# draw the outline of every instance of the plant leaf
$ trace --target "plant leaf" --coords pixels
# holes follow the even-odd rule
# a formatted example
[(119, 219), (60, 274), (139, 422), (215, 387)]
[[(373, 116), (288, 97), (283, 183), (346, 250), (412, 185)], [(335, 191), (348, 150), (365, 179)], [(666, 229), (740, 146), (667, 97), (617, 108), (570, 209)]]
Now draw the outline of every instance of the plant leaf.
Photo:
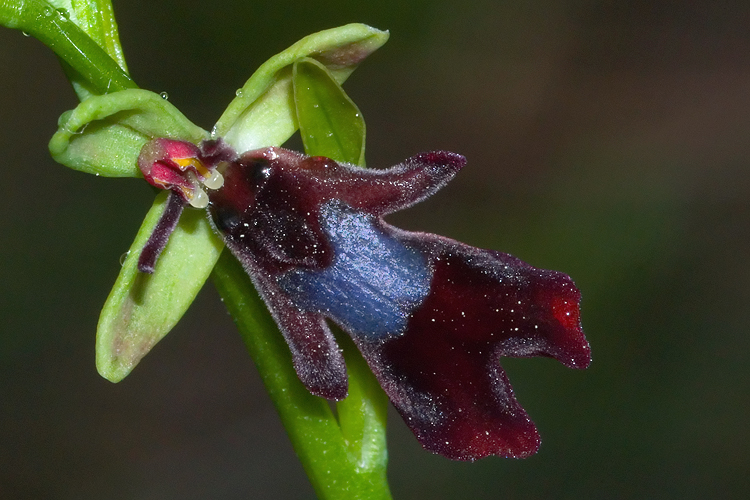
[(217, 123), (212, 133), (215, 137), (222, 137), (239, 152), (284, 143), (297, 129), (296, 113), (294, 108), (291, 64), (306, 57), (313, 57), (327, 67), (338, 83), (343, 83), (359, 63), (387, 41), (389, 33), (361, 24), (350, 24), (341, 27), (323, 31), (307, 36), (284, 51), (271, 58), (258, 69), (238, 92)]
[(48, 0), (56, 9), (64, 9), (70, 20), (75, 24), (95, 42), (127, 73), (127, 66), (119, 39), (118, 29), (113, 10), (111, 0)]
[(155, 136), (186, 140), (197, 143), (208, 136), (207, 132), (193, 124), (175, 107), (159, 95), (149, 91), (137, 89), (130, 89), (99, 96), (93, 96), (85, 100), (74, 109), (61, 116), (58, 130), (53, 136), (49, 144), (50, 152), (55, 160), (73, 169), (110, 177), (133, 177), (140, 176), (137, 166), (137, 158), (143, 145)]
[(133, 243), (115, 284), (102, 310), (97, 328), (96, 351), (97, 369), (103, 377), (113, 382), (117, 382), (126, 376), (147, 352), (172, 329), (200, 290), (215, 264), (224, 245), (222, 240), (215, 235), (203, 210), (186, 209), (158, 260), (154, 274), (139, 273), (137, 269), (138, 257), (165, 208), (168, 192), (164, 191), (158, 195), (153, 207), (148, 213)]
[[(126, 74), (127, 68), (119, 37), (118, 30), (110, 0), (49, 0), (49, 3), (84, 32), (116, 62)], [(63, 62), (63, 68), (81, 102), (92, 95), (100, 95), (109, 91), (109, 90), (103, 92), (91, 85), (90, 81), (79, 72), (68, 64)], [(112, 89), (113, 92), (121, 89)]]
[(340, 162), (345, 162), (364, 166), (365, 161), (364, 154), (366, 127), (364, 120), (359, 110), (326, 68), (320, 63), (308, 57), (295, 63), (293, 67), (293, 84), (297, 118), (306, 153), (312, 156), (325, 156)]
[(75, 74), (77, 84), (85, 88), (79, 97), (84, 97), (92, 93), (102, 94), (107, 92), (135, 88), (135, 84), (123, 68), (93, 39), (72, 20), (69, 11), (67, 17), (62, 9), (58, 10), (49, 2), (42, 0), (0, 0), (0, 25), (21, 30), (33, 36), (49, 47)]

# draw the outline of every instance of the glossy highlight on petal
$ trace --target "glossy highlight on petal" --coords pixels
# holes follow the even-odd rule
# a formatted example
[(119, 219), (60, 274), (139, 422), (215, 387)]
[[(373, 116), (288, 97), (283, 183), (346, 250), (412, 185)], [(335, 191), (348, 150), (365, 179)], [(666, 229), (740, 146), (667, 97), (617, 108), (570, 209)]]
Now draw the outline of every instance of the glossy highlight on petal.
[(330, 237), (335, 257), (331, 265), (321, 270), (310, 270), (298, 269), (283, 274), (278, 278), (279, 285), (298, 307), (326, 315), (333, 318), (352, 334), (373, 341), (401, 334), (405, 330), (410, 314), (429, 294), (431, 273), (422, 254), (395, 239), (377, 227), (373, 217), (333, 203), (322, 206), (323, 231)]

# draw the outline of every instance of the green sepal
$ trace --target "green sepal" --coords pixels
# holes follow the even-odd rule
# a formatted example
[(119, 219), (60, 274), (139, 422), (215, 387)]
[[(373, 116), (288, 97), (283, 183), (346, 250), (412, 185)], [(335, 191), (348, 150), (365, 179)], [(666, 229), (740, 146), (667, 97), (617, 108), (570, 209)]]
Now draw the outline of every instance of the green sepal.
[(138, 257), (164, 210), (169, 192), (164, 191), (158, 195), (153, 206), (147, 215), (130, 249), (114, 286), (102, 310), (97, 328), (96, 349), (96, 363), (99, 373), (105, 378), (115, 383), (124, 378), (150, 349), (172, 329), (193, 301), (211, 272), (224, 246), (223, 242), (213, 231), (207, 219), (205, 211), (186, 208), (166, 247), (160, 256), (153, 274), (140, 273), (137, 268)]
[(58, 130), (50, 140), (49, 149), (54, 159), (64, 165), (77, 170), (109, 177), (133, 177), (140, 176), (137, 166), (137, 159), (143, 145), (152, 138), (165, 137), (197, 143), (208, 137), (207, 132), (192, 123), (175, 107), (159, 95), (149, 91), (138, 89), (130, 89), (99, 96), (92, 96), (81, 103), (74, 110), (66, 112), (60, 117)]
[(297, 129), (292, 83), (292, 63), (307, 57), (313, 57), (327, 67), (338, 83), (343, 83), (361, 61), (385, 43), (389, 33), (361, 24), (351, 24), (309, 35), (264, 63), (237, 92), (237, 96), (229, 105), (217, 123), (212, 133), (213, 137), (222, 137), (239, 152), (280, 144), (287, 140)]
[(303, 143), (307, 154), (315, 156), (326, 156), (340, 162), (346, 162), (364, 166), (365, 137), (366, 133), (365, 122), (359, 109), (344, 91), (324, 65), (312, 59), (307, 58), (295, 63), (293, 67), (293, 86), (297, 117)]

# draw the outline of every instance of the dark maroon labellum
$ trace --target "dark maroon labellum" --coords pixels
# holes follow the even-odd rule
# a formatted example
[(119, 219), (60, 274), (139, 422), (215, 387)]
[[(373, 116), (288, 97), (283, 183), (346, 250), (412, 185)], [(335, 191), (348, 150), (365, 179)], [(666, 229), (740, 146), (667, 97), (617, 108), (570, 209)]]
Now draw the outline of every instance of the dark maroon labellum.
[[(540, 441), (536, 428), (516, 399), (499, 361), (501, 357), (548, 356), (571, 368), (587, 368), (591, 351), (581, 329), (579, 311), (580, 293), (568, 276), (559, 272), (537, 269), (505, 253), (474, 248), (436, 235), (403, 231), (388, 224), (381, 217), (423, 200), (445, 185), (465, 164), (463, 156), (442, 151), (419, 154), (387, 170), (367, 170), (321, 157), (309, 157), (276, 147), (235, 155), (223, 142), (206, 142), (199, 147), (161, 138), (144, 147), (139, 164), (149, 182), (173, 191), (173, 206), (181, 208), (206, 187), (209, 216), (215, 228), (255, 283), (290, 347), (298, 376), (313, 394), (337, 400), (347, 396), (347, 377), (343, 357), (325, 320), (333, 321), (351, 336), (391, 400), (424, 448), (456, 460), (473, 460), (490, 455), (525, 457), (537, 451)], [(169, 207), (152, 245), (157, 248), (173, 228)], [(144, 261), (153, 264), (159, 255), (150, 250)], [(210, 181), (221, 173), (223, 184)]]

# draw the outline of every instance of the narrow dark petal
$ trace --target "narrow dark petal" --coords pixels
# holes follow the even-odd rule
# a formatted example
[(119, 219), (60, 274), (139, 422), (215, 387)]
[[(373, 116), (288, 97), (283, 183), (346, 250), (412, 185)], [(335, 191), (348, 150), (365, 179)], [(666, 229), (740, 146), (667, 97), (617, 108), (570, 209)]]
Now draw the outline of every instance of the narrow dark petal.
[(186, 203), (182, 197), (173, 191), (170, 191), (165, 209), (146, 244), (143, 248), (139, 257), (138, 264), (138, 271), (151, 274), (154, 272), (157, 259), (165, 247), (178, 222)]
[(327, 158), (317, 157), (304, 158), (297, 167), (301, 170), (301, 175), (314, 177), (314, 186), (319, 193), (341, 201), (351, 207), (375, 215), (385, 215), (403, 209), (429, 197), (449, 182), (466, 163), (466, 158), (455, 153), (444, 151), (435, 151), (416, 155), (389, 169), (364, 169), (353, 165), (336, 163)]

